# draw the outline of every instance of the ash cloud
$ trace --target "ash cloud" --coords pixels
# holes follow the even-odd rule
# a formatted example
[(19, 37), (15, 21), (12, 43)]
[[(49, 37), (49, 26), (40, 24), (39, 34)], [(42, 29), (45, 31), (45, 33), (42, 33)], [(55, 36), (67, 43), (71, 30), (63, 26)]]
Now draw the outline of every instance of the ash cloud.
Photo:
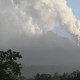
[(66, 37), (67, 34), (67, 37), (75, 36), (78, 39), (80, 35), (80, 21), (76, 19), (76, 18), (73, 13), (71, 8), (69, 6), (68, 8), (67, 1), (65, 0), (55, 0), (57, 1), (53, 0), (0, 0), (0, 20), (1, 32), (0, 32), (4, 37), (7, 36), (11, 37), (11, 36), (15, 37), (17, 34), (17, 36), (26, 35), (32, 36), (38, 34), (36, 35), (41, 35), (48, 32), (49, 31), (55, 32), (56, 33), (62, 36)]
[[(58, 35), (72, 39), (73, 39), (77, 42), (80, 36), (80, 22), (74, 15), (71, 8), (67, 6), (67, 0), (0, 0), (0, 49), (9, 49), (9, 48), (13, 49), (17, 51), (18, 50), (23, 53), (24, 57), (24, 64), (25, 62), (27, 57), (27, 63), (30, 64), (34, 64), (41, 63), (45, 64), (46, 61), (46, 64), (51, 62), (56, 64), (56, 60), (58, 64), (59, 63), (67, 63), (68, 65), (68, 62), (72, 63), (79, 63), (79, 52), (80, 52), (78, 47), (73, 47), (72, 42), (69, 46), (68, 42), (66, 40), (54, 37), (54, 33), (58, 34)], [(49, 32), (51, 32), (50, 34), (49, 36)], [(75, 58), (77, 59), (75, 62)], [(65, 46), (65, 51), (64, 49)], [(66, 45), (68, 44), (68, 46)], [(60, 51), (60, 55), (59, 53)], [(77, 52), (77, 56), (76, 54)], [(54, 54), (54, 58), (53, 56)], [(70, 58), (74, 58), (72, 59)], [(71, 62), (69, 61), (71, 60)]]

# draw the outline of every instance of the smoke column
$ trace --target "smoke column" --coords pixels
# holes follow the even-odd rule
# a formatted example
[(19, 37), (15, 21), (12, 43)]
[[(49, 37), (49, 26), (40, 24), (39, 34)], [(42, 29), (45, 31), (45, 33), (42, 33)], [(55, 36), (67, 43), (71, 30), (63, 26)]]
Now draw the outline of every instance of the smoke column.
[[(67, 0), (0, 0), (0, 16), (5, 16), (3, 17), (2, 18), (3, 22), (5, 23), (1, 25), (1, 26), (5, 27), (5, 31), (7, 28), (7, 32), (11, 35), (10, 36), (14, 35), (13, 36), (17, 34), (17, 35), (21, 35), (23, 34), (32, 36), (35, 35), (41, 35), (50, 31), (54, 32), (60, 35), (66, 37), (66, 35), (69, 39), (69, 37), (73, 38), (77, 40), (79, 40), (80, 34), (80, 21), (78, 20), (77, 19), (74, 15), (71, 8), (67, 6)], [(8, 29), (11, 30), (9, 33)], [(1, 19), (0, 22), (1, 24)], [(6, 32), (5, 35), (6, 37)], [(5, 4), (6, 2), (6, 6)]]

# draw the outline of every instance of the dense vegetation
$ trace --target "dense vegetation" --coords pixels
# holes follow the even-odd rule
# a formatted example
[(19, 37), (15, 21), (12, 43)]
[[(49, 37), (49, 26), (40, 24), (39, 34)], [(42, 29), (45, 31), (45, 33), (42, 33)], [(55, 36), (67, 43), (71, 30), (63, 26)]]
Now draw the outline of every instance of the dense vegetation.
[(9, 50), (5, 52), (4, 51), (0, 51), (0, 80), (19, 80), (21, 72), (20, 73), (21, 67), (21, 63), (20, 65), (17, 61), (18, 58), (22, 58), (22, 56), (18, 53), (20, 52), (11, 51), (13, 50)]
[(80, 80), (80, 71), (76, 70), (78, 71), (75, 71), (71, 73), (66, 73), (60, 74), (56, 73), (52, 75), (50, 74), (41, 74), (37, 73), (34, 77), (27, 79), (24, 77), (23, 77), (19, 80)]
[(41, 74), (37, 73), (36, 76), (31, 80), (80, 80), (80, 71), (75, 71), (71, 73), (63, 73), (62, 75), (57, 73), (56, 72), (53, 76), (49, 74)]
[(20, 53), (15, 51), (9, 50), (5, 52), (4, 51), (0, 51), (0, 80), (80, 80), (80, 71), (78, 71), (78, 70), (71, 73), (62, 73), (64, 74), (55, 73), (54, 75), (48, 74), (41, 74), (37, 73), (33, 78), (26, 79), (25, 77), (22, 76), (21, 78), (21, 64), (18, 63), (17, 60), (18, 59), (23, 57), (19, 54)]

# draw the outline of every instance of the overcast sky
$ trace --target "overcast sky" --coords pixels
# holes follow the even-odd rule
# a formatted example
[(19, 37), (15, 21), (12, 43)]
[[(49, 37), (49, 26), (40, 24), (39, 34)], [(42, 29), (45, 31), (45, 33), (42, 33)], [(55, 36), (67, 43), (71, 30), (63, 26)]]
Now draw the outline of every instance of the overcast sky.
[(80, 50), (78, 44), (79, 46), (80, 30), (80, 23), (79, 18), (80, 20), (79, 10), (80, 4), (79, 6), (80, 1), (78, 0), (73, 1), (73, 0), (51, 0), (0, 0), (0, 49), (3, 50), (11, 49), (17, 51), (21, 52), (22, 56), (23, 56), (22, 63), (28, 65), (50, 65), (75, 64), (79, 64), (80, 59)]

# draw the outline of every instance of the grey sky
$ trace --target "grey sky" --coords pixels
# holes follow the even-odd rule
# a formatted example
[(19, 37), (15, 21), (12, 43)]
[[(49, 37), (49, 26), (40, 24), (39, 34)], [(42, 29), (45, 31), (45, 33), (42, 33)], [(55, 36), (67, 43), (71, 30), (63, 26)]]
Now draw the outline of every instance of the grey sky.
[(22, 63), (26, 65), (68, 65), (68, 64), (70, 65), (75, 64), (73, 65), (79, 64), (80, 56), (80, 52), (79, 54), (80, 50), (79, 47), (73, 42), (65, 38), (59, 36), (53, 33), (48, 33), (42, 36), (34, 37), (24, 37), (26, 36), (19, 37), (13, 40), (9, 40), (6, 44), (3, 45), (2, 49), (6, 50), (10, 48), (16, 51), (22, 52), (21, 53), (23, 56)]

